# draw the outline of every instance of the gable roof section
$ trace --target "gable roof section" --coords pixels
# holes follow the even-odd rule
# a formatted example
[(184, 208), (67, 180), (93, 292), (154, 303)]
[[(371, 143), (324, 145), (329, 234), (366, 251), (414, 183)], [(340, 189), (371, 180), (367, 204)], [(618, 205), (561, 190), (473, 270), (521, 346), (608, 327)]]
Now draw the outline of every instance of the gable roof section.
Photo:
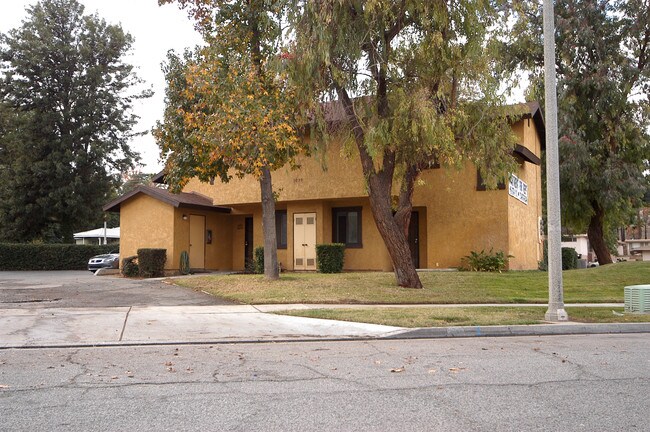
[(122, 203), (139, 194), (143, 194), (177, 208), (182, 207), (198, 208), (208, 210), (224, 213), (230, 213), (231, 209), (227, 207), (214, 206), (212, 199), (196, 193), (187, 193), (183, 192), (178, 194), (174, 194), (164, 189), (149, 186), (139, 185), (135, 189), (120, 197), (104, 205), (103, 210), (111, 212), (119, 212)]
[(167, 183), (165, 178), (166, 176), (166, 174), (164, 170), (163, 170), (151, 177), (151, 182), (158, 184), (165, 184)]
[(535, 125), (540, 137), (540, 141), (541, 149), (545, 151), (546, 145), (545, 122), (541, 108), (539, 102), (535, 101), (531, 102), (523, 103), (525, 111), (523, 115), (524, 119), (528, 118), (532, 119)]

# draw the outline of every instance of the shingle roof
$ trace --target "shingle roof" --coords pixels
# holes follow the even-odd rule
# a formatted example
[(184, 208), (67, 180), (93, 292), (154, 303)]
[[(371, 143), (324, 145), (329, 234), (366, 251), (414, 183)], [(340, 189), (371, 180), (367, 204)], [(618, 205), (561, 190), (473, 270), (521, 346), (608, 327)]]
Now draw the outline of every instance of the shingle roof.
[(219, 212), (228, 213), (232, 210), (226, 207), (214, 206), (211, 198), (195, 193), (187, 193), (183, 192), (178, 194), (174, 194), (164, 189), (142, 185), (138, 185), (135, 189), (120, 197), (108, 203), (103, 207), (104, 211), (119, 212), (121, 204), (136, 195), (141, 193), (176, 207), (190, 207), (207, 209)]

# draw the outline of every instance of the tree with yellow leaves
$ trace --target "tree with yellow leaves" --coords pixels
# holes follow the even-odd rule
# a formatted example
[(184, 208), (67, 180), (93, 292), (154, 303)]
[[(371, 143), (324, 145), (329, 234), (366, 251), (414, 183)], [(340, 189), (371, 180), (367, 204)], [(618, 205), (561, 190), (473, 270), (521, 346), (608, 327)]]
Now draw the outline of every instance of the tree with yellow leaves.
[[(272, 185), (271, 172), (287, 164), (294, 165), (296, 156), (303, 150), (304, 142), (298, 130), (304, 122), (294, 103), (294, 91), (287, 79), (282, 67), (283, 59), (280, 53), (282, 2), (240, 2), (188, 0), (178, 0), (179, 4), (188, 10), (207, 41), (207, 45), (181, 57), (173, 53), (169, 54), (165, 70), (168, 82), (167, 99), (164, 121), (158, 124), (154, 132), (166, 161), (167, 179), (172, 187), (178, 191), (194, 176), (205, 182), (217, 178), (227, 183), (233, 174), (239, 177), (251, 175), (260, 181), (263, 215), (264, 249), (264, 274), (267, 279), (279, 278), (275, 224), (275, 203)], [(165, 4), (171, 0), (160, 0)]]

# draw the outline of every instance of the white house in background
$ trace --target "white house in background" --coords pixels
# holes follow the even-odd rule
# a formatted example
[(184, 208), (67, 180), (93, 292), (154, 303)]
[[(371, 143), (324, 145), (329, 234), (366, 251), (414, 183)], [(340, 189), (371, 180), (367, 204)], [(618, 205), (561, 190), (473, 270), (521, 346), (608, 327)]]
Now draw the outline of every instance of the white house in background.
[(575, 249), (578, 254), (580, 258), (585, 259), (591, 260), (589, 256), (589, 243), (587, 234), (578, 234), (580, 235), (563, 236), (563, 240), (561, 243), (561, 247), (570, 247)]
[(622, 244), (622, 248), (627, 249), (627, 254), (632, 255), (641, 256), (643, 261), (650, 261), (650, 239), (630, 239), (618, 243)]
[(120, 227), (115, 228), (99, 228), (88, 231), (76, 233), (73, 236), (76, 244), (90, 244), (94, 245), (99, 244), (99, 245), (104, 244), (119, 243), (120, 239)]

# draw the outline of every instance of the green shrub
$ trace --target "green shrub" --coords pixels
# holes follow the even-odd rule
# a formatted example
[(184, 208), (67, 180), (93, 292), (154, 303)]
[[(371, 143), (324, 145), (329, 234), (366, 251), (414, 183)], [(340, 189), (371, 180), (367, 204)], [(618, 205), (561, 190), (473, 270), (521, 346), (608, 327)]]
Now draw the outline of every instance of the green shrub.
[(138, 256), (130, 256), (122, 259), (121, 268), (121, 273), (126, 277), (135, 277), (139, 276), (139, 267), (137, 262)]
[(142, 248), (137, 251), (139, 269), (141, 276), (146, 278), (155, 277), (160, 277), (164, 275), (164, 267), (166, 260), (166, 249)]
[(317, 267), (318, 271), (322, 273), (339, 273), (343, 270), (345, 245), (341, 243), (335, 243), (331, 244), (320, 244), (316, 245)]
[(119, 244), (101, 245), (52, 244), (28, 244), (0, 243), (0, 271), (50, 270), (87, 270), (88, 261), (91, 257), (112, 252), (119, 252)]
[(578, 255), (575, 249), (570, 247), (562, 247), (561, 251), (562, 261), (562, 270), (566, 270), (577, 269), (578, 265)]
[(489, 252), (482, 251), (480, 252), (471, 251), (470, 255), (463, 257), (461, 261), (462, 263), (461, 269), (471, 271), (501, 272), (506, 269), (509, 259), (513, 257), (512, 255), (507, 255), (507, 257), (503, 251), (494, 252), (492, 247)]
[(264, 246), (259, 246), (254, 249), (253, 272), (257, 274), (264, 274)]
[(186, 275), (190, 273), (189, 255), (187, 251), (182, 251), (180, 257), (180, 263), (179, 270), (181, 274)]
[[(562, 270), (566, 270), (577, 269), (578, 265), (578, 255), (574, 248), (568, 247), (562, 247), (561, 251), (562, 263)], [(546, 271), (548, 270), (548, 248), (547, 241), (544, 241), (543, 250), (543, 260), (539, 262), (538, 267), (539, 270)]]

